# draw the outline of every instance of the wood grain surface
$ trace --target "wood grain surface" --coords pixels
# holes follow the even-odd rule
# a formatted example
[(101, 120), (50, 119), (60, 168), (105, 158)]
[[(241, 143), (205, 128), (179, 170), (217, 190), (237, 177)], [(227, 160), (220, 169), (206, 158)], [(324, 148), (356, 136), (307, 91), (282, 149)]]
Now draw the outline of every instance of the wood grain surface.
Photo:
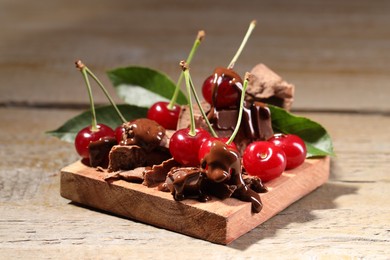
[(269, 191), (260, 195), (263, 207), (260, 213), (254, 214), (251, 209), (251, 203), (242, 201), (232, 198), (221, 200), (214, 198), (205, 203), (187, 199), (180, 202), (175, 201), (170, 193), (160, 191), (156, 188), (149, 188), (141, 184), (127, 182), (122, 180), (109, 182), (105, 181), (106, 172), (98, 171), (94, 168), (89, 167), (78, 161), (66, 167), (61, 170), (61, 196), (72, 201), (80, 204), (162, 228), (220, 244), (228, 244), (263, 223), (295, 202), (311, 192), (326, 182), (329, 176), (329, 157), (319, 159), (308, 159), (299, 167), (285, 172), (279, 177), (265, 184)]
[[(155, 0), (129, 1), (120, 0), (84, 1), (66, 0), (51, 1), (1, 0), (0, 8), (0, 259), (170, 259), (174, 258), (205, 259), (389, 259), (390, 251), (390, 134), (390, 87), (390, 67), (388, 63), (390, 56), (390, 2), (385, 0), (327, 1), (314, 0), (278, 1), (159, 1)], [(206, 38), (193, 62), (191, 73), (198, 87), (215, 66), (228, 64), (251, 19), (258, 19), (258, 24), (235, 69), (241, 74), (260, 61), (297, 86), (294, 110), (324, 125), (333, 138), (337, 156), (331, 158), (330, 178), (327, 183), (253, 230), (227, 246), (218, 245), (81, 206), (60, 197), (60, 169), (78, 159), (73, 146), (46, 135), (44, 131), (55, 129), (65, 121), (81, 112), (80, 107), (87, 107), (87, 97), (83, 82), (72, 62), (79, 57), (109, 86), (105, 71), (110, 68), (134, 64), (156, 68), (164, 71), (175, 80), (178, 74), (177, 62), (185, 57), (198, 29), (206, 30)], [(102, 93), (95, 91), (96, 99), (100, 104), (106, 101)]]

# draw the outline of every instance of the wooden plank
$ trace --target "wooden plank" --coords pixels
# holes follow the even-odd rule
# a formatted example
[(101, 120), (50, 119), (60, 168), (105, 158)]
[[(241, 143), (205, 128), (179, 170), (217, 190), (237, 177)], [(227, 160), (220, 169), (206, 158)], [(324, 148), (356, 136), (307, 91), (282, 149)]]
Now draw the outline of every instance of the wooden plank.
[(97, 171), (93, 168), (83, 165), (79, 160), (61, 170), (61, 196), (75, 202), (149, 224), (219, 244), (228, 244), (278, 213), (294, 202), (306, 195), (327, 181), (329, 174), (330, 158), (306, 160), (304, 164), (296, 169), (284, 172), (281, 177), (267, 183), (268, 192), (260, 194), (264, 207), (259, 214), (252, 213), (250, 203), (231, 198), (222, 201), (215, 198), (205, 204), (194, 200), (175, 201), (170, 193), (161, 192), (154, 188), (149, 188), (140, 184), (131, 183), (121, 180), (109, 182), (104, 181), (105, 173)]

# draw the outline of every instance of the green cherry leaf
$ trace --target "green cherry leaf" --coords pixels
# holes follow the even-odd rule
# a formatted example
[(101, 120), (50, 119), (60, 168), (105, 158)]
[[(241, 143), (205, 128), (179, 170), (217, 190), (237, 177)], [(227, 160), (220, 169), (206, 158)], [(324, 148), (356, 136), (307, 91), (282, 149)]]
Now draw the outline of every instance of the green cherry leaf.
[(294, 115), (281, 108), (272, 105), (268, 105), (269, 109), (270, 107), (272, 122), (272, 126), (275, 132), (280, 132), (286, 134), (293, 134), (297, 135), (303, 139), (306, 145), (307, 149), (307, 158), (314, 157), (328, 156), (329, 155), (334, 156), (333, 146), (332, 141), (330, 136), (327, 132), (325, 128), (318, 123), (311, 120), (307, 118)]
[[(142, 107), (149, 107), (159, 101), (165, 101), (169, 102), (175, 90), (175, 83), (166, 75), (161, 72), (149, 68), (132, 66), (133, 67), (117, 68), (107, 72), (109, 78), (116, 90), (119, 97), (129, 104)], [(179, 105), (187, 104), (187, 100), (184, 94), (180, 92), (176, 101)]]
[[(90, 109), (70, 119), (57, 129), (51, 131), (45, 132), (48, 134), (56, 137), (61, 140), (69, 142), (73, 142), (77, 134), (82, 128), (86, 127), (91, 124), (91, 114)], [(106, 106), (98, 107), (94, 110), (96, 110), (97, 122), (103, 124), (107, 125), (114, 129), (122, 123), (115, 110), (111, 105)], [(127, 120), (132, 120), (137, 118), (146, 117), (147, 112), (147, 108), (138, 107), (126, 104), (118, 105), (118, 108)]]

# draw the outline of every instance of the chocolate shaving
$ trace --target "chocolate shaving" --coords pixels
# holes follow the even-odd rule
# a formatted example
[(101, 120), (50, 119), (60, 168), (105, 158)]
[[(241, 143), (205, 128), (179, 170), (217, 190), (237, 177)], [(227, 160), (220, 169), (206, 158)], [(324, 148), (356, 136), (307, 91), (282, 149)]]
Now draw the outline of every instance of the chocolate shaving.
[(138, 167), (134, 169), (127, 171), (119, 171), (107, 174), (104, 178), (105, 182), (106, 181), (110, 179), (120, 179), (131, 182), (136, 183), (142, 183), (144, 179), (143, 177), (143, 173), (145, 169), (145, 167)]
[(153, 187), (158, 185), (165, 181), (168, 173), (172, 168), (180, 166), (181, 165), (172, 158), (165, 161), (158, 165), (153, 165), (152, 168), (144, 171), (144, 180), (143, 184), (149, 187)]

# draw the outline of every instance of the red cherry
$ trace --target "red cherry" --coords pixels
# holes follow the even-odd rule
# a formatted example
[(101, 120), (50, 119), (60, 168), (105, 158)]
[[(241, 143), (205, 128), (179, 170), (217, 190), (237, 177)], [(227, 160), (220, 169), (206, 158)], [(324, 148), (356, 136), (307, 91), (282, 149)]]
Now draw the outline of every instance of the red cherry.
[[(210, 151), (212, 145), (214, 141), (218, 140), (225, 143), (227, 142), (229, 138), (225, 137), (218, 138), (216, 137), (211, 137), (206, 140), (203, 143), (200, 147), (198, 155), (199, 163), (203, 160), (203, 159)], [(233, 142), (229, 145), (227, 145), (228, 148), (237, 152), (238, 154), (238, 149), (235, 143)]]
[(114, 131), (115, 133), (115, 137), (118, 143), (120, 143), (123, 139), (123, 135), (125, 132), (125, 128), (121, 125), (117, 127)]
[(306, 157), (306, 147), (304, 142), (299, 136), (291, 134), (276, 134), (268, 140), (273, 143), (277, 146), (281, 147), (285, 154), (287, 160), (286, 169), (292, 169), (297, 167), (301, 165), (305, 161)]
[(174, 105), (172, 109), (168, 108), (169, 103), (167, 102), (161, 101), (156, 103), (150, 107), (147, 114), (147, 118), (155, 121), (165, 128), (166, 129), (176, 130), (177, 126), (178, 119), (180, 112), (181, 111), (180, 106)]
[(286, 156), (281, 148), (277, 146), (270, 142), (264, 141), (258, 141), (252, 143), (248, 145), (244, 152), (243, 157), (243, 165), (248, 174), (250, 175), (259, 177), (263, 182), (269, 181), (276, 178), (280, 176), (285, 169), (286, 165)]
[[(240, 89), (242, 89), (242, 81), (238, 74), (236, 74), (232, 69), (217, 68), (214, 75), (209, 76), (204, 82), (202, 88), (202, 93), (204, 98), (208, 103), (213, 105), (217, 108), (225, 108), (234, 106), (238, 105), (241, 93)], [(217, 89), (215, 100), (215, 104), (213, 104), (213, 91), (214, 85)]]
[(174, 133), (170, 139), (169, 148), (171, 154), (176, 161), (183, 165), (188, 166), (195, 166), (199, 165), (198, 156), (200, 147), (204, 141), (210, 138), (210, 134), (206, 130), (199, 128), (195, 129), (195, 136), (189, 135), (190, 128), (188, 128), (178, 130)]
[(76, 150), (81, 157), (84, 158), (89, 158), (89, 152), (88, 147), (89, 143), (93, 141), (97, 141), (101, 138), (106, 136), (115, 137), (115, 133), (114, 132), (109, 126), (102, 124), (97, 124), (97, 131), (92, 131), (91, 126), (86, 127), (80, 130), (76, 136), (75, 141), (75, 146)]

